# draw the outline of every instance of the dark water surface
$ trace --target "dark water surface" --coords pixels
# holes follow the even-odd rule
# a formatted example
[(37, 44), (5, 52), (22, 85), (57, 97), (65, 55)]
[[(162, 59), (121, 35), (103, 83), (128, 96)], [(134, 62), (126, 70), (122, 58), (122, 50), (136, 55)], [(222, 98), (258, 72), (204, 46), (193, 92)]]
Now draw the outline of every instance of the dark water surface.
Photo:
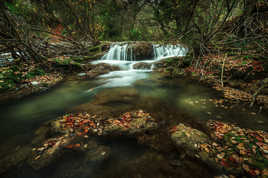
[[(267, 113), (264, 112), (253, 115), (254, 110), (250, 111), (238, 104), (232, 108), (225, 109), (216, 106), (209, 100), (221, 97), (219, 93), (209, 88), (194, 82), (183, 79), (169, 79), (163, 78), (156, 74), (132, 71), (126, 72), (116, 72), (106, 75), (95, 80), (75, 81), (67, 80), (67, 81), (46, 93), (26, 98), (10, 104), (1, 105), (0, 112), (0, 159), (13, 152), (19, 147), (24, 145), (31, 144), (34, 131), (38, 128), (45, 122), (56, 118), (71, 111), (74, 112), (86, 111), (106, 115), (116, 116), (126, 111), (141, 109), (151, 113), (153, 117), (157, 119), (161, 126), (159, 130), (163, 135), (167, 135), (169, 127), (182, 122), (198, 128), (202, 130), (207, 120), (212, 119), (236, 123), (240, 126), (255, 129), (262, 129), (268, 131), (268, 126)], [(128, 139), (120, 138), (116, 139), (94, 138), (100, 144), (109, 147), (111, 151), (109, 158), (103, 162), (91, 162), (89, 163), (84, 161), (85, 156), (81, 153), (71, 153), (65, 156), (60, 160), (46, 168), (36, 172), (25, 163), (20, 164), (2, 177), (26, 178), (67, 177), (73, 178), (106, 177), (198, 177), (202, 176), (210, 177), (218, 173), (212, 172), (205, 166), (195, 160), (180, 160), (178, 164), (174, 166), (171, 162), (179, 159), (179, 155), (176, 155), (175, 149), (167, 143), (166, 137), (164, 136), (159, 140), (161, 149), (153, 149), (147, 145), (140, 144), (134, 139)]]

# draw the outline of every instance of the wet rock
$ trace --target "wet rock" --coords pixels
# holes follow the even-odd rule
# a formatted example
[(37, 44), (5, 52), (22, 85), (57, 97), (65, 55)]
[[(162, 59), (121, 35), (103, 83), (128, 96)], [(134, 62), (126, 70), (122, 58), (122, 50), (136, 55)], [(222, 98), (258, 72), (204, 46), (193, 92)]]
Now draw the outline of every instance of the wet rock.
[(101, 161), (107, 159), (111, 153), (109, 148), (98, 144), (92, 139), (91, 135), (102, 136), (118, 136), (122, 135), (129, 136), (133, 136), (137, 134), (156, 129), (158, 125), (155, 120), (149, 114), (139, 109), (139, 111), (128, 112), (117, 118), (113, 118), (107, 119), (97, 115), (85, 113), (73, 114), (68, 114), (54, 121), (49, 122), (35, 132), (36, 137), (33, 142), (39, 145), (33, 147), (31, 156), (27, 160), (28, 163), (33, 169), (38, 170), (48, 166), (62, 157), (69, 150), (77, 151), (86, 153), (85, 161)]
[[(222, 166), (217, 163), (214, 158), (210, 156), (209, 152), (206, 151), (206, 147), (205, 146), (209, 143), (211, 142), (208, 136), (204, 133), (198, 130), (188, 127), (183, 124), (179, 124), (171, 129), (171, 138), (172, 140), (175, 144), (178, 150), (178, 151), (186, 153), (189, 157), (195, 158), (205, 163), (210, 167), (217, 170), (222, 170)], [(200, 147), (205, 148), (205, 149), (200, 149), (202, 148)]]
[(23, 146), (25, 147), (20, 147), (16, 149), (13, 153), (11, 153), (0, 160), (0, 175), (6, 172), (12, 168), (16, 166), (22, 162), (27, 159), (27, 158), (31, 153), (31, 147), (27, 146)]
[(132, 44), (133, 52), (134, 56), (135, 54), (135, 59), (138, 60), (145, 60), (152, 59), (154, 56), (153, 45), (151, 43), (145, 42), (139, 42)]
[(96, 65), (92, 65), (88, 72), (86, 74), (86, 78), (90, 78), (91, 79), (96, 77), (102, 74), (108, 73), (112, 71), (119, 70), (119, 68), (120, 67), (111, 65), (104, 63), (100, 63)]
[(153, 63), (154, 65), (154, 70), (159, 70), (170, 66), (175, 67), (183, 67), (183, 65), (184, 57), (169, 57), (171, 58), (166, 58)]
[(139, 133), (145, 133), (143, 132), (157, 129), (158, 125), (154, 118), (151, 117), (150, 114), (140, 110), (137, 111), (127, 112), (120, 116), (115, 118), (105, 118), (102, 116), (86, 113), (82, 113), (75, 115), (66, 115), (59, 119), (55, 121), (52, 127), (53, 130), (60, 132), (63, 134), (67, 134), (71, 136), (78, 137), (82, 137), (91, 135), (95, 135), (99, 136), (103, 135), (108, 136), (120, 136), (118, 135), (132, 136)]
[(171, 138), (172, 140), (179, 149), (181, 149), (185, 150), (188, 155), (194, 157), (199, 151), (199, 145), (201, 144), (208, 143), (209, 141), (209, 137), (204, 133), (195, 129), (188, 127), (183, 124), (178, 124), (180, 125), (175, 126), (172, 131)]
[(146, 131), (155, 130), (158, 126), (158, 125), (155, 120), (151, 117), (149, 113), (146, 113), (141, 110), (137, 111), (131, 112), (128, 112), (124, 114), (118, 119), (111, 119), (107, 121), (111, 124), (106, 125), (103, 130), (103, 134), (106, 135), (134, 135), (139, 133), (143, 133)]
[(139, 62), (141, 63), (137, 63), (133, 65), (133, 69), (144, 69), (142, 70), (149, 69), (147, 70), (151, 69), (152, 64), (151, 63)]
[(53, 162), (54, 162), (62, 156), (64, 152), (64, 146), (68, 145), (73, 139), (74, 138), (61, 136), (61, 137), (50, 138), (50, 139), (44, 141), (43, 144), (38, 147), (36, 147), (32, 148), (32, 154), (28, 159), (27, 161), (28, 163), (33, 169), (38, 170), (48, 166), (49, 165)]

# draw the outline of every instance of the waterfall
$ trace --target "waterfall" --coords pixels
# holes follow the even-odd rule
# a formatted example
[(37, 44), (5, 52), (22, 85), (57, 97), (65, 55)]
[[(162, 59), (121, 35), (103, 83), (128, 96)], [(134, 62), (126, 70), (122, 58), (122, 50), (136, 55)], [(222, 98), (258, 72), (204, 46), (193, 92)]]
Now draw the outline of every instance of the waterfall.
[[(101, 60), (118, 61), (135, 61), (135, 55), (133, 54), (133, 50), (132, 45), (126, 44), (121, 45), (119, 44), (113, 44), (115, 45), (111, 45), (110, 49), (107, 54), (104, 55), (101, 59)], [(165, 58), (174, 57), (184, 56), (187, 52), (187, 49), (179, 45), (164, 45), (154, 44), (153, 47), (154, 56), (153, 60), (161, 59)], [(145, 60), (149, 60), (151, 59), (147, 59)]]
[[(137, 46), (140, 44), (129, 42), (131, 43), (115, 43), (111, 45), (109, 50), (107, 54), (106, 54), (99, 60), (91, 62), (93, 64), (106, 63), (120, 67), (121, 70), (117, 71), (113, 71), (103, 75), (99, 76), (100, 79), (106, 79), (106, 83), (101, 87), (115, 87), (128, 86), (133, 84), (137, 80), (145, 79), (149, 73), (153, 70), (154, 66), (154, 62), (166, 58), (183, 56), (187, 53), (187, 49), (180, 45), (165, 45), (155, 44), (151, 45), (151, 46), (147, 44), (146, 49), (141, 46)], [(140, 52), (145, 54), (134, 54), (138, 50), (142, 50)], [(144, 55), (143, 60), (140, 56)], [(144, 56), (148, 56), (147, 58)], [(149, 51), (148, 53), (147, 48)]]
[(154, 57), (157, 61), (157, 59), (161, 59), (165, 58), (174, 57), (185, 56), (187, 52), (187, 49), (179, 45), (153, 45), (154, 53)]
[(130, 49), (128, 44), (121, 45), (119, 44), (115, 44), (110, 47), (110, 49), (107, 54), (106, 54), (100, 59), (103, 60), (109, 60), (113, 61), (111, 60), (124, 61), (133, 61), (133, 52), (131, 46)]
[(106, 63), (119, 66), (121, 69), (126, 70), (134, 70), (134, 68), (135, 64), (140, 63), (146, 63), (151, 64), (151, 67), (143, 71), (150, 71), (154, 68), (154, 64), (152, 64), (158, 60), (173, 57), (185, 56), (187, 52), (188, 49), (187, 49), (180, 45), (167, 45), (153, 44), (151, 49), (153, 54), (152, 53), (153, 59), (152, 57), (143, 59), (144, 60), (136, 60), (135, 49), (135, 43), (123, 43), (115, 43), (110, 46), (108, 53), (103, 56), (100, 60), (92, 62), (94, 64), (102, 63)]

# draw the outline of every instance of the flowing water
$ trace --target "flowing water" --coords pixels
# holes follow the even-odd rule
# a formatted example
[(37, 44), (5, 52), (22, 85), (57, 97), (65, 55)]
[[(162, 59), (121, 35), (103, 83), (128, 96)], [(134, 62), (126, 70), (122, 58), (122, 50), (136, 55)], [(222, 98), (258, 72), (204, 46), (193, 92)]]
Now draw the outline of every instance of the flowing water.
[[(187, 159), (181, 161), (175, 166), (170, 162), (180, 159), (174, 147), (170, 145), (166, 135), (170, 126), (180, 123), (186, 123), (201, 129), (208, 119), (221, 120), (236, 123), (242, 127), (246, 127), (254, 129), (262, 129), (268, 131), (267, 113), (259, 113), (255, 115), (250, 114), (253, 111), (243, 111), (243, 107), (238, 105), (233, 108), (224, 109), (216, 107), (209, 99), (221, 97), (219, 93), (212, 89), (186, 79), (167, 79), (156, 73), (151, 72), (148, 70), (133, 70), (129, 67), (135, 62), (120, 50), (126, 51), (130, 51), (127, 46), (115, 46), (110, 49), (114, 52), (110, 56), (121, 56), (116, 60), (111, 60), (109, 56), (101, 60), (111, 63), (119, 63), (124, 70), (112, 72), (98, 77), (98, 79), (78, 81), (68, 80), (56, 87), (46, 93), (41, 94), (23, 99), (13, 103), (1, 105), (0, 114), (1, 118), (0, 123), (0, 160), (20, 146), (31, 144), (34, 131), (38, 128), (45, 122), (56, 118), (68, 112), (92, 112), (98, 114), (117, 116), (124, 112), (138, 109), (142, 109), (151, 113), (153, 117), (157, 119), (161, 125), (159, 130), (160, 136), (159, 142), (160, 149), (153, 149), (145, 145), (140, 144), (134, 139), (117, 138), (119, 139), (94, 138), (98, 144), (106, 146), (111, 149), (109, 159), (103, 162), (84, 162), (85, 155), (78, 153), (70, 153), (47, 168), (36, 172), (25, 163), (21, 163), (11, 171), (2, 177), (35, 178), (51, 178), (66, 177), (71, 178), (110, 177), (198, 177), (201, 175), (207, 177), (211, 177), (218, 173), (211, 172), (207, 167), (196, 161)], [(159, 60), (159, 56), (165, 57), (173, 55), (168, 49), (180, 50), (172, 46), (165, 49), (155, 49), (155, 60)], [(176, 56), (182, 54), (177, 51)], [(161, 135), (163, 132), (163, 139)]]

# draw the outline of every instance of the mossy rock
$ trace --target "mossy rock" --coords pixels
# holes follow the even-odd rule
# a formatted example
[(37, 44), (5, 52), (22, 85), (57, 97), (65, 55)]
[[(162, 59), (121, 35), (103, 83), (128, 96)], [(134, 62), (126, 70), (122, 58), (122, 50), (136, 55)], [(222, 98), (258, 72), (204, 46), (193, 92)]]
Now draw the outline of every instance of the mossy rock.
[(145, 60), (152, 59), (154, 57), (154, 53), (153, 46), (151, 43), (145, 42), (140, 42), (132, 44), (133, 52), (134, 56), (135, 54), (135, 59), (138, 60)]

